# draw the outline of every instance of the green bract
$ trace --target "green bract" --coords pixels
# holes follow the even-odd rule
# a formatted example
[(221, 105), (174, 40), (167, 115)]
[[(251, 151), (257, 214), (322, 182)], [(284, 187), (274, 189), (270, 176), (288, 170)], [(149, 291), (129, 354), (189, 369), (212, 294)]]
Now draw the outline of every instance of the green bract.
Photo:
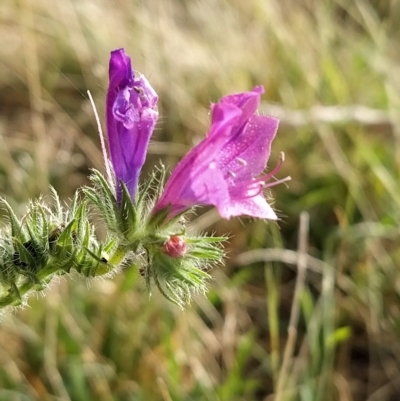
[[(142, 275), (149, 292), (154, 285), (166, 298), (182, 307), (190, 300), (192, 293), (205, 292), (207, 282), (210, 277), (207, 272), (211, 264), (222, 261), (224, 254), (221, 244), (226, 238), (188, 235), (184, 228), (182, 216), (166, 223), (166, 212), (150, 215), (154, 202), (153, 197), (162, 192), (160, 188), (154, 187), (157, 182), (154, 175), (138, 193), (135, 201), (132, 200), (124, 184), (121, 182), (122, 194), (121, 201), (117, 202), (114, 188), (98, 171), (94, 171), (91, 177), (93, 186), (83, 188), (82, 197), (76, 194), (69, 206), (61, 204), (57, 193), (52, 189), (54, 203), (50, 206), (40, 199), (30, 203), (24, 216), (19, 219), (7, 201), (0, 199), (8, 218), (8, 223), (0, 233), (0, 307), (24, 305), (29, 294), (45, 289), (54, 276), (59, 276), (75, 271), (86, 277), (115, 274), (128, 264), (137, 266), (138, 274)], [(94, 204), (106, 224), (108, 234), (105, 241), (100, 241), (95, 234), (95, 227), (89, 218), (90, 204)], [(166, 253), (164, 245), (174, 236), (178, 236), (187, 246), (181, 257), (171, 256)]]
[(112, 270), (103, 255), (115, 246), (112, 240), (100, 244), (95, 238), (93, 225), (89, 222), (87, 201), (76, 195), (68, 208), (62, 207), (56, 192), (52, 189), (54, 204), (51, 208), (41, 199), (30, 203), (25, 214), (22, 219), (18, 219), (11, 207), (3, 198), (1, 202), (6, 210), (9, 222), (8, 226), (1, 231), (0, 240), (0, 307), (11, 305), (16, 306), (23, 304), (31, 291), (41, 291), (46, 287), (54, 275), (62, 275), (74, 270), (87, 277), (105, 274)]

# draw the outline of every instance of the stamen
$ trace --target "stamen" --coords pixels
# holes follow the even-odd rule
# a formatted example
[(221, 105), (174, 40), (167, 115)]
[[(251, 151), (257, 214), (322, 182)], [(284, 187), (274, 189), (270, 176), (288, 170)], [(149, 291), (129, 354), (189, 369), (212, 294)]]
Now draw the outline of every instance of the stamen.
[(259, 182), (257, 186), (259, 188), (252, 188), (251, 190), (256, 190), (256, 192), (250, 194), (250, 189), (249, 190), (247, 196), (243, 197), (244, 198), (252, 198), (257, 196), (261, 194), (265, 188), (268, 188), (279, 184), (284, 183), (291, 180), (291, 178), (292, 177), (288, 176), (283, 179), (274, 181), (274, 182), (267, 184), (264, 182)]
[(254, 182), (267, 181), (271, 179), (281, 168), (285, 159), (285, 157), (284, 152), (280, 152), (280, 157), (279, 161), (277, 165), (272, 171), (267, 174), (256, 179)]
[(236, 174), (232, 171), (228, 171), (228, 174), (233, 178), (237, 177), (236, 176)]
[(254, 194), (247, 196), (250, 198), (260, 195), (263, 191), (264, 187), (261, 183), (261, 185), (259, 185), (258, 191)]
[[(246, 188), (246, 196), (241, 189), (237, 191), (237, 197), (242, 199), (245, 198), (252, 198), (257, 196), (261, 194), (265, 188), (271, 187), (287, 182), (291, 180), (290, 175), (282, 179), (277, 180), (273, 177), (280, 169), (285, 159), (284, 152), (281, 152), (279, 161), (276, 167), (272, 171), (265, 175), (251, 180), (247, 182), (243, 183)], [(237, 176), (231, 170), (227, 173), (234, 177)], [(230, 195), (234, 198), (235, 196), (235, 192), (233, 192), (231, 187)], [(241, 164), (240, 160), (246, 163), (244, 159), (236, 158)], [(266, 183), (273, 178), (276, 181)]]
[(236, 159), (238, 163), (239, 163), (244, 166), (247, 166), (247, 161), (239, 157), (236, 158)]
[(282, 179), (278, 180), (277, 180), (271, 183), (265, 184), (264, 187), (267, 188), (278, 185), (282, 183), (284, 183), (291, 180), (292, 179), (291, 176), (288, 176)]

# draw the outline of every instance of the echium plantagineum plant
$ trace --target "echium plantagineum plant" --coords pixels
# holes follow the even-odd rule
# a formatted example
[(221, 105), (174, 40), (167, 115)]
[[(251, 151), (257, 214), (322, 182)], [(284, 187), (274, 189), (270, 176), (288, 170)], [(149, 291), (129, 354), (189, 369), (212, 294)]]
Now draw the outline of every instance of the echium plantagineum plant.
[[(263, 194), (265, 189), (289, 179), (271, 181), (283, 163), (283, 155), (278, 166), (268, 173), (264, 173), (278, 125), (278, 119), (256, 114), (264, 88), (257, 86), (252, 91), (225, 96), (211, 107), (211, 127), (206, 137), (185, 156), (167, 180), (165, 168), (161, 165), (146, 182), (139, 184), (140, 172), (145, 162), (148, 145), (158, 118), (158, 95), (144, 76), (134, 74), (130, 59), (121, 48), (111, 52), (109, 67), (109, 84), (106, 100), (106, 116), (108, 153), (101, 136), (107, 176), (95, 170), (90, 178), (93, 184), (76, 193), (70, 205), (62, 205), (56, 192), (52, 189), (54, 204), (49, 206), (41, 199), (31, 202), (24, 217), (19, 219), (7, 201), (2, 199), (9, 221), (0, 236), (0, 307), (24, 305), (30, 292), (44, 290), (54, 276), (70, 273), (73, 269), (87, 277), (113, 274), (128, 265), (135, 266), (143, 277), (150, 292), (154, 285), (167, 299), (183, 307), (195, 292), (205, 292), (210, 277), (208, 271), (213, 265), (222, 263), (224, 259), (223, 237), (196, 235), (186, 228), (187, 216), (196, 206), (214, 205), (224, 219), (243, 215), (277, 221), (277, 216)], [(101, 241), (96, 237), (89, 211), (91, 204), (95, 205), (106, 225), (108, 233), (106, 241)]]

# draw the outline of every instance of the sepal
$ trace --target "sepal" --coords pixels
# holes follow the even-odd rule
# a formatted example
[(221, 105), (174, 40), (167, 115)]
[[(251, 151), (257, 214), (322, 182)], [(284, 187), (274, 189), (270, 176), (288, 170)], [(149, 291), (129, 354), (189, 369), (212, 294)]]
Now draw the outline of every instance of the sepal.
[(127, 244), (134, 242), (138, 228), (138, 219), (139, 221), (138, 211), (124, 183), (120, 181), (121, 195), (121, 199), (118, 203), (115, 193), (115, 190), (99, 171), (94, 170), (90, 178), (94, 187), (84, 187), (83, 192), (98, 209), (102, 218), (111, 234), (115, 235)]
[(84, 186), (83, 191), (84, 195), (98, 208), (102, 218), (110, 232), (116, 234), (120, 233), (118, 218), (119, 214), (119, 206), (116, 199), (115, 192), (115, 188), (112, 188), (111, 185), (98, 170), (93, 170), (92, 174), (89, 178), (93, 185), (93, 187)]

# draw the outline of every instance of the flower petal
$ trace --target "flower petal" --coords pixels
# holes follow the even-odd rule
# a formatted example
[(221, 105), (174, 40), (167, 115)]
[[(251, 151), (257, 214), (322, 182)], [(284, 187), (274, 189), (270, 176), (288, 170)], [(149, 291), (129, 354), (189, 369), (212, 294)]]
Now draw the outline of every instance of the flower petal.
[(262, 93), (264, 93), (264, 88), (261, 86), (256, 86), (252, 91), (241, 93), (229, 95), (222, 98), (220, 104), (229, 104), (234, 105), (242, 110), (241, 117), (238, 121), (236, 129), (238, 129), (246, 123), (256, 112), (260, 102), (260, 98)]
[[(196, 204), (200, 204), (198, 198), (211, 200), (209, 194), (214, 193), (216, 197), (220, 196), (218, 189), (224, 181), (222, 174), (218, 171), (219, 176), (212, 170), (213, 176), (209, 176), (210, 172), (209, 167), (216, 157), (221, 149), (229, 139), (232, 127), (241, 116), (241, 110), (234, 105), (226, 104), (223, 105), (219, 104), (212, 107), (212, 125), (209, 134), (206, 139), (193, 148), (188, 153), (175, 168), (165, 187), (164, 192), (155, 207), (155, 211), (171, 205), (176, 214), (178, 214), (177, 210), (190, 207)], [(227, 191), (223, 191), (223, 196), (227, 196)]]
[(217, 208), (222, 218), (228, 219), (232, 217), (244, 215), (273, 220), (279, 219), (273, 210), (262, 195), (258, 195), (252, 198), (242, 199), (239, 201), (235, 201), (227, 202), (223, 207)]
[(270, 155), (272, 142), (276, 134), (280, 120), (267, 116), (256, 116), (251, 117), (245, 128), (225, 145), (223, 154), (218, 161), (219, 167), (225, 171), (225, 177), (233, 183), (248, 180), (262, 173), (265, 168)]

